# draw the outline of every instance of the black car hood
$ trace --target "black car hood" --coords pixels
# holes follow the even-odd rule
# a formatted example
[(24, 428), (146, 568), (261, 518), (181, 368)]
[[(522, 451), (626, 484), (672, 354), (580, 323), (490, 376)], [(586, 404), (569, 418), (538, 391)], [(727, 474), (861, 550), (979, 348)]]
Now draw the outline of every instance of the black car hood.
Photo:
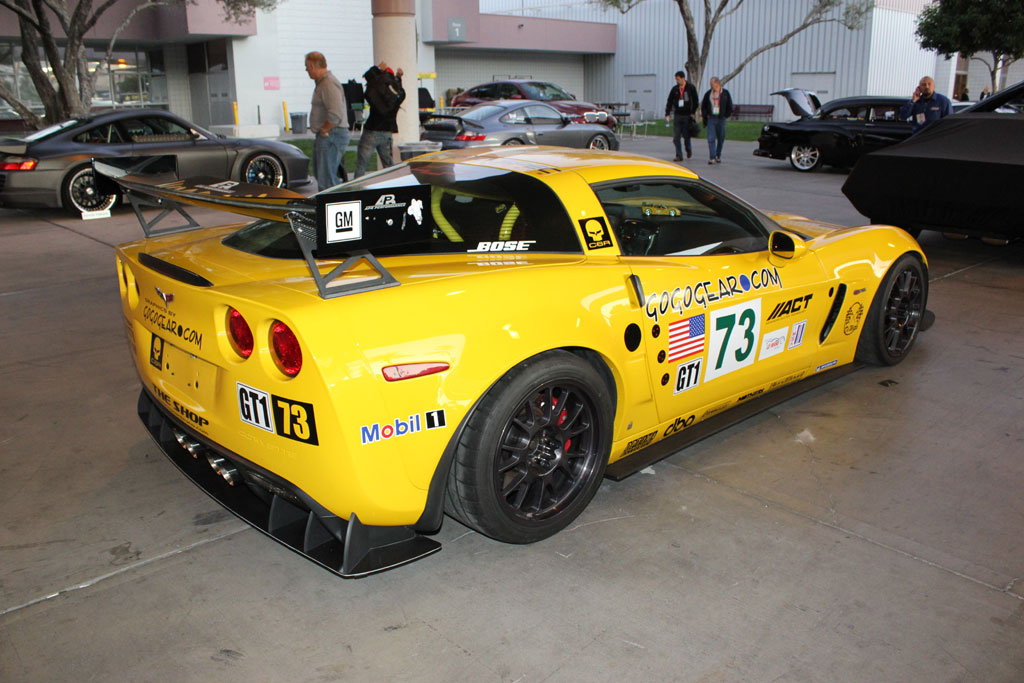
[(790, 88), (770, 93), (773, 95), (783, 96), (787, 101), (793, 114), (799, 117), (809, 117), (814, 115), (821, 107), (821, 103), (815, 92), (797, 88)]

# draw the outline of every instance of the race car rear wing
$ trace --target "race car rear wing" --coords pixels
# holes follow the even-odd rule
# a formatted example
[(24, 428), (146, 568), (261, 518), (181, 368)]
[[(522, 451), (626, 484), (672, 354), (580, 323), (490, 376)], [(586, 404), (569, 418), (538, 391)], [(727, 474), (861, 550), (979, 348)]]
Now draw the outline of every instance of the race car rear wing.
[[(321, 297), (325, 299), (394, 286), (400, 284), (374, 256), (371, 250), (419, 241), (430, 237), (431, 231), (424, 219), (424, 209), (430, 204), (430, 186), (422, 185), (378, 191), (335, 192), (310, 198), (286, 189), (205, 177), (178, 179), (172, 156), (143, 158), (93, 160), (99, 183), (113, 181), (131, 204), (145, 235), (153, 237), (193, 230), (202, 226), (186, 211), (185, 206), (210, 208), (257, 218), (289, 223)], [(181, 224), (156, 227), (172, 213), (178, 213), (186, 221)], [(318, 259), (342, 261), (324, 273)], [(155, 218), (147, 219), (142, 211), (145, 207), (162, 210)], [(363, 263), (368, 264), (372, 272), (354, 271)]]

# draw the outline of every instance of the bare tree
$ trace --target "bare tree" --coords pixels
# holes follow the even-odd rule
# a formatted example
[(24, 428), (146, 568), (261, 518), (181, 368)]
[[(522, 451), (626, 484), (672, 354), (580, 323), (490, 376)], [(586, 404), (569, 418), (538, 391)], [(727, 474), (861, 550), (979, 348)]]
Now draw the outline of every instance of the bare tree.
[[(86, 49), (86, 33), (94, 28), (99, 18), (120, 0), (104, 0), (94, 7), (92, 0), (0, 0), (0, 6), (13, 12), (18, 19), (21, 41), (21, 60), (43, 105), (45, 114), (41, 117), (17, 96), (4, 82), (0, 80), (0, 98), (7, 102), (33, 128), (88, 114), (95, 90), (97, 76), (105, 65), (109, 63), (116, 41), (127, 26), (139, 13), (158, 6), (188, 2), (192, 0), (144, 0), (131, 4), (131, 9), (109, 39), (104, 60), (90, 70)], [(218, 0), (230, 20), (239, 21), (253, 15), (256, 9), (274, 9), (278, 0)]]
[[(701, 83), (715, 31), (720, 22), (740, 9), (746, 0), (717, 0), (717, 5), (711, 0), (703, 0), (703, 35), (699, 40), (691, 0), (674, 0), (679, 9), (686, 33), (687, 55), (685, 66), (688, 80), (695, 83)], [(813, 0), (812, 5), (800, 23), (782, 36), (754, 50), (729, 73), (720, 79), (723, 84), (735, 77), (754, 59), (761, 54), (784, 44), (803, 31), (815, 25), (833, 22), (839, 23), (851, 30), (861, 28), (868, 13), (874, 8), (874, 0)], [(623, 14), (645, 0), (597, 0), (600, 4), (617, 9)]]

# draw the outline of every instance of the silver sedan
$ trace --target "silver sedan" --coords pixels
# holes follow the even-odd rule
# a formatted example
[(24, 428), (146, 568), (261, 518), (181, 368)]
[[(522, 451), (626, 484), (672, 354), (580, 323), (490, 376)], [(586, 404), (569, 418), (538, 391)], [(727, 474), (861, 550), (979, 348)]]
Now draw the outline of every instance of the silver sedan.
[[(620, 149), (618, 137), (607, 126), (592, 122), (576, 123), (566, 115), (542, 102), (527, 100), (499, 100), (479, 104), (453, 115), (435, 115), (424, 123), (421, 139), (425, 141), (441, 142), (443, 149), (527, 144), (614, 150)], [(596, 121), (598, 115), (595, 111), (593, 117), (585, 113), (585, 119)]]

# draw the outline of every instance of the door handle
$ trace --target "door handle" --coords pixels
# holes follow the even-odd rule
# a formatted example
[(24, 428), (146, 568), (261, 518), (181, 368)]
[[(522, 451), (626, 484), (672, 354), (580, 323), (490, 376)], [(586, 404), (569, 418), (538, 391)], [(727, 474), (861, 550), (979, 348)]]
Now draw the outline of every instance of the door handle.
[(645, 305), (645, 298), (642, 284), (640, 279), (636, 274), (632, 274), (627, 277), (637, 298), (637, 304), (640, 309)]

